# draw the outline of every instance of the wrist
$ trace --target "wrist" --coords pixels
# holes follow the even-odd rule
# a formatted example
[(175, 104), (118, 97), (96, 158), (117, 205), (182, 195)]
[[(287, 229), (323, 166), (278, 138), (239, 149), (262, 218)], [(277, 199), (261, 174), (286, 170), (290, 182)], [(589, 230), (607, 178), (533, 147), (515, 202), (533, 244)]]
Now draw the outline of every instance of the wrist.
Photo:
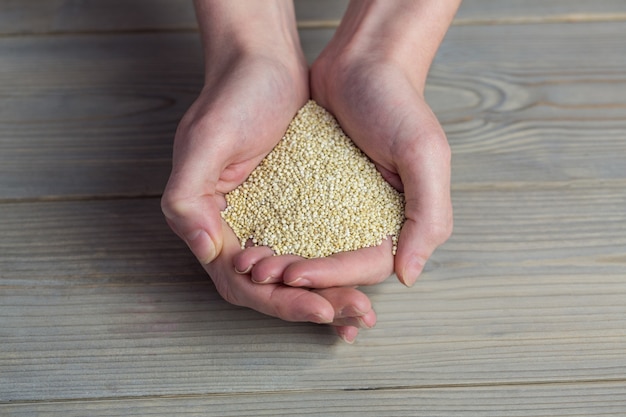
[(295, 69), (306, 65), (306, 61), (302, 52), (296, 25), (295, 14), (292, 1), (288, 0), (249, 1), (243, 0), (195, 0), (194, 3), (201, 36), (207, 74), (211, 69), (229, 67), (232, 62), (244, 57), (264, 57), (273, 59)]
[(415, 84), (423, 86), (432, 61), (461, 1), (459, 0), (374, 0), (368, 1), (352, 0), (333, 38), (321, 56), (335, 60), (381, 62), (391, 62), (410, 73)]

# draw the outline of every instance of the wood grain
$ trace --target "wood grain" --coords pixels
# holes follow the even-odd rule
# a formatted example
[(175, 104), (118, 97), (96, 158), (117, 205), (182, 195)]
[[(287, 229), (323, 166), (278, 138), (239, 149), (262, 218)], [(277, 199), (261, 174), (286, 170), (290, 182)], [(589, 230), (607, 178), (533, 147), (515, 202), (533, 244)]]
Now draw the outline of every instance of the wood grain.
[[(27, 2), (19, 0), (5, 0), (0, 3), (0, 35), (79, 33), (136, 32), (157, 31), (197, 31), (197, 24), (192, 1), (188, 0), (109, 0), (105, 2), (97, 0), (83, 0), (78, 2), (69, 0), (34, 0)], [(307, 27), (317, 22), (335, 21), (341, 17), (347, 5), (348, 0), (294, 0), (297, 19)]]
[(0, 402), (156, 395), (220, 394), (296, 390), (342, 390), (461, 385), (535, 384), (589, 380), (626, 382), (626, 305), (622, 302), (626, 296), (626, 235), (625, 188), (620, 185), (536, 190), (455, 191), (457, 233), (434, 255), (421, 282), (409, 291), (393, 279), (368, 290), (380, 319), (377, 328), (364, 332), (354, 346), (343, 344), (326, 327), (286, 323), (223, 302), (184, 246), (163, 224), (156, 200), (1, 204), (0, 227), (5, 237), (0, 248), (0, 321), (3, 342), (0, 346)]
[(510, 0), (501, 1), (495, 0), (464, 0), (457, 14), (455, 24), (478, 24), (482, 25), (497, 24), (511, 24), (558, 22), (605, 21), (626, 20), (626, 3), (618, 1), (601, 1), (592, 3), (583, 1), (557, 0), (552, 0), (548, 2), (540, 0), (524, 0), (523, 2)]
[[(626, 4), (622, 0), (582, 1), (528, 1), (465, 0), (432, 66), (426, 98), (442, 122), (453, 150), (454, 236), (431, 258), (419, 283), (409, 290), (391, 278), (381, 285), (367, 289), (379, 318), (376, 328), (362, 332), (354, 346), (341, 343), (328, 327), (280, 321), (224, 302), (185, 245), (169, 231), (160, 212), (158, 198), (169, 173), (172, 137), (178, 121), (202, 86), (202, 62), (191, 2), (184, 0), (129, 1), (7, 0), (0, 2), (0, 344), (0, 416), (197, 415), (238, 415), (623, 416), (626, 412), (626, 145)], [(346, 1), (296, 0), (301, 26), (300, 35), (310, 63), (328, 41)]]
[(0, 103), (0, 170), (2, 178), (0, 198), (54, 198), (60, 195), (86, 196), (95, 195), (159, 195), (164, 186), (170, 169), (172, 143), (177, 124), (200, 90), (203, 78), (199, 45), (196, 34), (153, 35), (75, 36), (9, 38), (0, 41), (0, 54), (4, 54), (0, 75), (3, 99)]
[[(177, 123), (202, 86), (202, 63), (196, 34), (123, 34), (106, 36), (73, 35), (42, 38), (0, 38), (2, 97), (0, 104), (0, 200), (102, 196), (158, 196), (169, 175), (172, 140)], [(572, 181), (598, 179), (615, 180), (624, 179), (623, 154), (626, 150), (623, 134), (626, 124), (626, 77), (621, 69), (626, 67), (626, 46), (615, 33), (626, 30), (626, 23), (599, 23), (496, 26), (452, 28), (432, 68), (426, 96), (447, 132), (455, 156), (453, 184), (464, 184)], [(331, 30), (302, 30), (302, 40), (311, 61), (332, 34)]]
[(43, 403), (8, 405), (0, 405), (0, 411), (11, 417), (23, 417), (37, 415), (70, 417), (95, 416), (125, 417), (130, 415), (199, 416), (254, 416), (267, 415), (276, 416), (313, 415), (336, 416), (412, 416), (421, 415), (447, 417), (452, 415), (461, 417), (480, 416), (507, 416), (511, 417), (538, 416), (564, 417), (581, 416), (621, 416), (626, 404), (626, 386), (622, 383), (591, 383), (481, 387), (453, 387), (445, 388), (344, 391), (291, 392), (218, 396), (195, 396), (183, 398), (146, 398), (115, 400), (77, 401), (62, 403)]
[[(0, 4), (0, 35), (125, 32), (168, 31), (196, 31), (197, 25), (191, 0), (109, 0), (105, 2), (94, 0), (73, 1), (69, 0), (3, 0)], [(522, 2), (511, 0), (464, 0), (459, 10), (454, 24), (469, 25), (586, 21), (607, 21), (626, 20), (626, 4), (620, 0), (573, 1), (569, 0), (552, 0), (548, 2), (540, 0), (526, 0)], [(348, 4), (348, 0), (295, 0), (296, 15), (301, 27), (332, 27), (336, 26)]]

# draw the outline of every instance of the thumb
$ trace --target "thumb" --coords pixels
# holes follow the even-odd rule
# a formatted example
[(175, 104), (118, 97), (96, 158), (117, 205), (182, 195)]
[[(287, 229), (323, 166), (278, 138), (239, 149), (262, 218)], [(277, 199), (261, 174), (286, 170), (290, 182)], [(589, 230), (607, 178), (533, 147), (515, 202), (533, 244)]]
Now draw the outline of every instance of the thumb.
[[(223, 240), (220, 210), (223, 204), (216, 194), (215, 185), (219, 178), (221, 165), (198, 161), (196, 156), (177, 161), (161, 199), (161, 207), (168, 224), (179, 237), (186, 242), (190, 249), (202, 264), (207, 264), (214, 260), (222, 250)], [(206, 161), (212, 158), (201, 158)]]
[(450, 192), (450, 152), (446, 142), (434, 140), (430, 142), (433, 146), (424, 146), (415, 153), (407, 152), (407, 157), (397, 167), (404, 186), (406, 204), (405, 209), (406, 220), (401, 231), (398, 241), (398, 247), (394, 263), (394, 269), (400, 281), (407, 286), (412, 286), (420, 275), (426, 263), (436, 248), (447, 240), (451, 236), (453, 222)]
[(170, 201), (165, 193), (162, 202), (162, 210), (170, 227), (188, 246), (202, 264), (207, 264), (213, 261), (221, 252), (223, 244), (223, 239), (220, 221), (221, 217), (217, 202), (210, 196), (204, 196), (193, 199)]

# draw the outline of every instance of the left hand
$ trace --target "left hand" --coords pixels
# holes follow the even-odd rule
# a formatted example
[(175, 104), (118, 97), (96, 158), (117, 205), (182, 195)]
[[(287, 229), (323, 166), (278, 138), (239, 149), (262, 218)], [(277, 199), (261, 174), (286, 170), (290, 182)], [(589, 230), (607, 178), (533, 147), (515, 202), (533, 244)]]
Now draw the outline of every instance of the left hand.
[(391, 241), (385, 241), (381, 246), (336, 254), (329, 257), (306, 260), (296, 256), (289, 255), (260, 259), (245, 251), (234, 260), (240, 268), (251, 268), (254, 282), (265, 283), (283, 282), (292, 286), (319, 288), (338, 286), (371, 285), (384, 281), (394, 270), (399, 278), (407, 287), (414, 284), (434, 250), (450, 236), (452, 229), (452, 208), (450, 196), (450, 150), (443, 130), (421, 94), (404, 72), (392, 63), (376, 62), (357, 62), (341, 71), (326, 66), (326, 61), (319, 61), (312, 67), (311, 80), (312, 95), (317, 102), (335, 115), (346, 132), (361, 149), (374, 161), (382, 175), (392, 186), (405, 193), (406, 204), (405, 213), (407, 219), (400, 234), (395, 262), (391, 252)]

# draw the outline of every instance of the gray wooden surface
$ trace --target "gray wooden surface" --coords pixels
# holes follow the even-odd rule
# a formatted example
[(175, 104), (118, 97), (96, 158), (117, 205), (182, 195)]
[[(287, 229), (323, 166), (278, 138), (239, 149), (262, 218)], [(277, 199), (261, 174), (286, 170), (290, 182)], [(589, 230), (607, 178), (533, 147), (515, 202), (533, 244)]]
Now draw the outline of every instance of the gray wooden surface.
[[(363, 332), (353, 346), (342, 344), (327, 327), (283, 322), (223, 302), (193, 257), (163, 223), (158, 201), (169, 171), (171, 141), (177, 122), (202, 85), (202, 64), (192, 8), (187, 1), (120, 1), (6, 0), (0, 2), (0, 416), (237, 415), (622, 416), (626, 414), (626, 46), (626, 2), (466, 0), (433, 65), (426, 96), (445, 127), (453, 150), (454, 236), (434, 254), (417, 286), (408, 290), (392, 279), (368, 290), (380, 319), (376, 328)], [(302, 42), (311, 61), (329, 39), (346, 2), (297, 0)]]

